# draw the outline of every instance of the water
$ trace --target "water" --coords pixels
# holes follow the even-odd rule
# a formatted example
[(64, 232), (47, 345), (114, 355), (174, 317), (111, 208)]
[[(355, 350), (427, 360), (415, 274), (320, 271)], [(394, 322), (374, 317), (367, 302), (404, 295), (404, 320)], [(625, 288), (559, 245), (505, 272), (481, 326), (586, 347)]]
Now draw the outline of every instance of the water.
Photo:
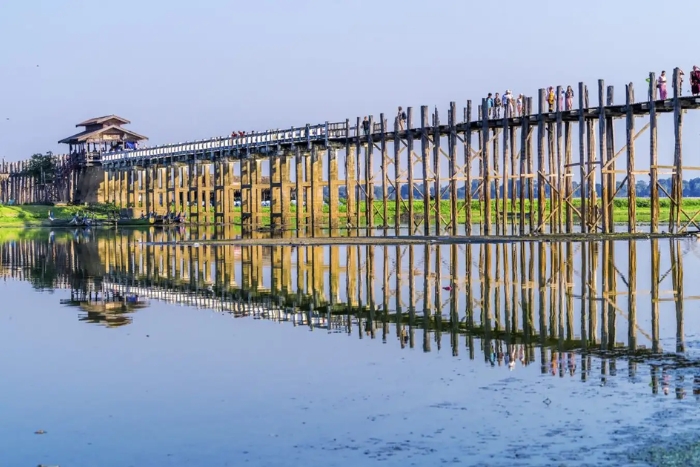
[(441, 465), (691, 465), (696, 462), (700, 376), (697, 361), (700, 342), (693, 272), (700, 262), (700, 244), (688, 240), (600, 243), (536, 243), (488, 245), (336, 246), (165, 245), (148, 242), (200, 237), (199, 233), (94, 232), (83, 235), (57, 231), (52, 237), (38, 231), (0, 245), (1, 270), (0, 341), (0, 465), (120, 466), (131, 465)]

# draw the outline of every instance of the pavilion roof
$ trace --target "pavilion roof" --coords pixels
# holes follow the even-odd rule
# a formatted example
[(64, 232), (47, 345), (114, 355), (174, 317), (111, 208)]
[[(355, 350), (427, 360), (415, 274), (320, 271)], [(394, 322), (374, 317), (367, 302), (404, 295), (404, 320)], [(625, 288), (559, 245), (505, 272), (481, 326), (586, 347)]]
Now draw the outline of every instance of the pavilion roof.
[(108, 115), (106, 116), (98, 117), (86, 120), (76, 125), (76, 127), (86, 126), (100, 124), (107, 121), (112, 120), (116, 120), (123, 124), (128, 124), (132, 123), (128, 120), (123, 118), (116, 115)]
[(85, 142), (89, 140), (102, 140), (101, 136), (105, 133), (111, 132), (112, 134), (119, 133), (121, 137), (120, 141), (138, 141), (147, 140), (148, 138), (132, 131), (121, 127), (117, 125), (112, 125), (94, 130), (88, 130), (81, 132), (59, 141), (58, 144), (73, 144)]

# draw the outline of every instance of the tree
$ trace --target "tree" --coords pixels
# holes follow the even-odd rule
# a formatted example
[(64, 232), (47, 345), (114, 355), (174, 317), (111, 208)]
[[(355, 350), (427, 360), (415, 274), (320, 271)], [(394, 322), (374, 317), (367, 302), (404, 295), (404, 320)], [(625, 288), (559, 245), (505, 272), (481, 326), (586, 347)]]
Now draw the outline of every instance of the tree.
[(56, 160), (51, 152), (47, 152), (46, 154), (36, 154), (32, 155), (24, 171), (25, 174), (35, 179), (38, 185), (49, 184), (53, 182), (56, 174), (57, 168)]

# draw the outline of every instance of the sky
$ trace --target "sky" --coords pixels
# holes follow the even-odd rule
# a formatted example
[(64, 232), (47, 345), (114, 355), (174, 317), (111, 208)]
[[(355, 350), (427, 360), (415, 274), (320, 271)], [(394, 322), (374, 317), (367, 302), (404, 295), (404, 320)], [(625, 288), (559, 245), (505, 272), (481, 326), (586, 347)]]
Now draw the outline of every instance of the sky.
[[(97, 115), (117, 114), (130, 120), (129, 128), (149, 137), (148, 146), (228, 135), (232, 130), (257, 131), (356, 118), (364, 115), (395, 114), (397, 106), (437, 106), (445, 117), (450, 100), (461, 109), (468, 99), (479, 100), (488, 92), (511, 91), (536, 96), (539, 87), (586, 82), (593, 93), (599, 78), (616, 87), (616, 103), (624, 103), (624, 85), (634, 81), (639, 101), (649, 72), (681, 66), (687, 73), (700, 58), (693, 36), (697, 4), (689, 0), (669, 0), (660, 5), (652, 0), (563, 2), (549, 0), (470, 2), (451, 0), (314, 1), (154, 0), (122, 0), (118, 3), (75, 0), (0, 0), (0, 158), (17, 161), (38, 152), (66, 153), (67, 147), (56, 142), (79, 131), (74, 124)], [(685, 119), (684, 147), (698, 147), (693, 123), (700, 120), (692, 111)], [(671, 127), (670, 116), (660, 130), (660, 146)]]

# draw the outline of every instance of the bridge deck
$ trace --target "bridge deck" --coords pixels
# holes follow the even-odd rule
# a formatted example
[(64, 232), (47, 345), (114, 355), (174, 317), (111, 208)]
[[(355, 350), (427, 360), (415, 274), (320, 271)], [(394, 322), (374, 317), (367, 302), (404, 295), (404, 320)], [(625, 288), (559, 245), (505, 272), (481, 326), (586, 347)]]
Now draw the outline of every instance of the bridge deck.
[[(410, 137), (420, 138), (425, 128), (430, 128), (431, 134), (436, 130), (442, 135), (451, 134), (453, 128), (447, 124), (414, 128), (396, 132), (383, 129), (381, 123), (374, 123), (370, 136), (358, 134), (358, 125), (351, 126), (347, 119), (345, 122), (327, 123), (283, 130), (278, 129), (236, 137), (221, 137), (205, 140), (165, 145), (144, 149), (107, 153), (102, 156), (102, 165), (108, 167), (116, 167), (142, 164), (147, 161), (162, 162), (165, 158), (174, 162), (182, 158), (201, 155), (214, 160), (227, 157), (242, 158), (253, 156), (263, 158), (278, 155), (279, 151), (292, 149), (298, 145), (306, 145), (309, 149), (313, 145), (322, 145), (327, 147), (344, 148), (351, 138), (363, 144), (371, 141), (402, 139)], [(520, 117), (488, 119), (488, 128), (503, 128), (506, 122), (509, 127), (521, 127), (526, 120), (529, 124), (538, 124), (541, 118), (545, 124), (558, 122), (560, 116), (562, 122), (579, 122), (582, 112), (584, 120), (594, 120), (600, 117), (600, 107), (587, 108), (557, 112), (534, 113)], [(482, 120), (456, 123), (454, 129), (456, 133), (474, 132), (483, 129)], [(626, 116), (628, 105), (605, 105), (604, 116), (614, 118), (621, 118)], [(685, 110), (700, 108), (700, 97), (688, 96), (679, 98), (680, 107)], [(674, 99), (654, 101), (656, 113), (668, 113), (674, 111)], [(637, 116), (649, 114), (652, 102), (645, 101), (632, 104), (633, 114)]]

